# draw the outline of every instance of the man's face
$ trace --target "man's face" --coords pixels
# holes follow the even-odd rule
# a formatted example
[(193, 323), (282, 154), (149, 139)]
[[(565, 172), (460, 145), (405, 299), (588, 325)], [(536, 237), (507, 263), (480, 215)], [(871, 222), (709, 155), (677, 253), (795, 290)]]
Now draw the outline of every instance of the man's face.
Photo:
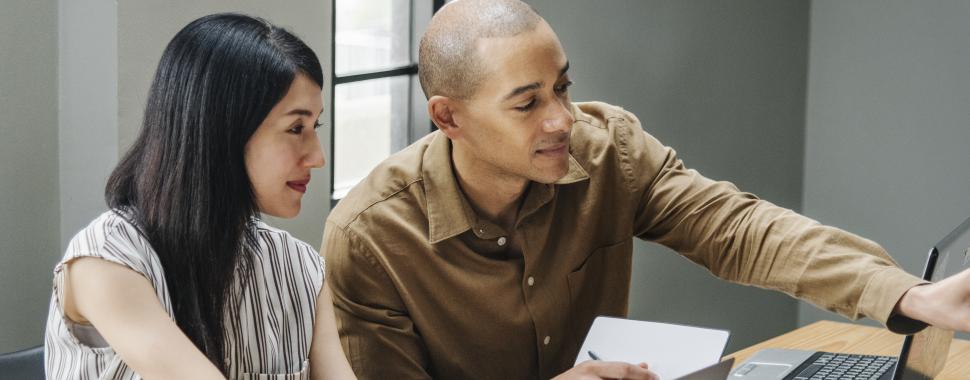
[(475, 93), (468, 99), (458, 102), (454, 120), (463, 130), (456, 144), (463, 144), (480, 163), (488, 166), (499, 174), (522, 178), (542, 183), (553, 183), (568, 172), (569, 139), (573, 118), (568, 90), (571, 83), (567, 74), (568, 60), (555, 34), (543, 20), (534, 30), (511, 37), (480, 39), (477, 52), (485, 70), (484, 78)]

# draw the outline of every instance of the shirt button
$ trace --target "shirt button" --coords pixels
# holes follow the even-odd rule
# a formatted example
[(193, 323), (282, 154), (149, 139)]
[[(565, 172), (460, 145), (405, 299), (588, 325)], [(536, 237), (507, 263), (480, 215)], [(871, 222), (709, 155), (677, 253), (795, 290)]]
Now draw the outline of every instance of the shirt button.
[(529, 286), (533, 286), (535, 282), (534, 277), (530, 276), (529, 276), (527, 280), (527, 282)]
[(507, 241), (506, 237), (499, 237), (497, 241), (497, 244), (500, 246), (504, 246), (507, 242)]
[(550, 342), (550, 338), (551, 340), (550, 336), (546, 336), (543, 341), (544, 345), (548, 345)]

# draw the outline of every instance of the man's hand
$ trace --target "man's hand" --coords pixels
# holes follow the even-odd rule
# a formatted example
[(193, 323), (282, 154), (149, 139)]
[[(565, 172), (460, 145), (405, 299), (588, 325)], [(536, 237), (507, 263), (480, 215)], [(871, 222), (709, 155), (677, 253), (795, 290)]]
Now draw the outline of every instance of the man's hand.
[(642, 363), (636, 365), (620, 362), (614, 362), (593, 360), (589, 360), (581, 363), (568, 371), (554, 378), (553, 380), (563, 380), (582, 379), (586, 380), (617, 379), (654, 380), (659, 380), (659, 376), (647, 369), (647, 363)]
[(934, 326), (948, 330), (970, 332), (970, 268), (936, 283), (913, 287), (905, 293), (897, 305), (896, 311), (907, 317), (919, 320)]

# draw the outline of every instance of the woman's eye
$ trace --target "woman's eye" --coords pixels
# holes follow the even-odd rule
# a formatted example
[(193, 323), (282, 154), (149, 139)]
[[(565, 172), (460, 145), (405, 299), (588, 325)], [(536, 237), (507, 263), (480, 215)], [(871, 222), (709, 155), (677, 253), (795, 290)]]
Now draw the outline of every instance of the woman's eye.
[(286, 131), (289, 133), (294, 134), (301, 134), (304, 128), (302, 125), (298, 125)]
[(523, 106), (517, 107), (515, 107), (515, 109), (521, 112), (525, 112), (530, 110), (534, 107), (536, 103), (536, 99), (534, 97), (530, 102)]
[(322, 123), (318, 121), (314, 123), (313, 129), (315, 130), (321, 127), (322, 125)]

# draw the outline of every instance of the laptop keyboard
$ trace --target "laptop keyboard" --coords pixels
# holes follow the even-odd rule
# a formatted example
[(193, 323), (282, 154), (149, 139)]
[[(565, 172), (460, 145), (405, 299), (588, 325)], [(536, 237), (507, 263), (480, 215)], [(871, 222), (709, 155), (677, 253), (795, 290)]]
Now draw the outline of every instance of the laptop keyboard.
[(850, 354), (842, 354), (822, 352), (814, 361), (792, 378), (794, 380), (875, 380), (894, 367), (897, 361), (897, 357)]

